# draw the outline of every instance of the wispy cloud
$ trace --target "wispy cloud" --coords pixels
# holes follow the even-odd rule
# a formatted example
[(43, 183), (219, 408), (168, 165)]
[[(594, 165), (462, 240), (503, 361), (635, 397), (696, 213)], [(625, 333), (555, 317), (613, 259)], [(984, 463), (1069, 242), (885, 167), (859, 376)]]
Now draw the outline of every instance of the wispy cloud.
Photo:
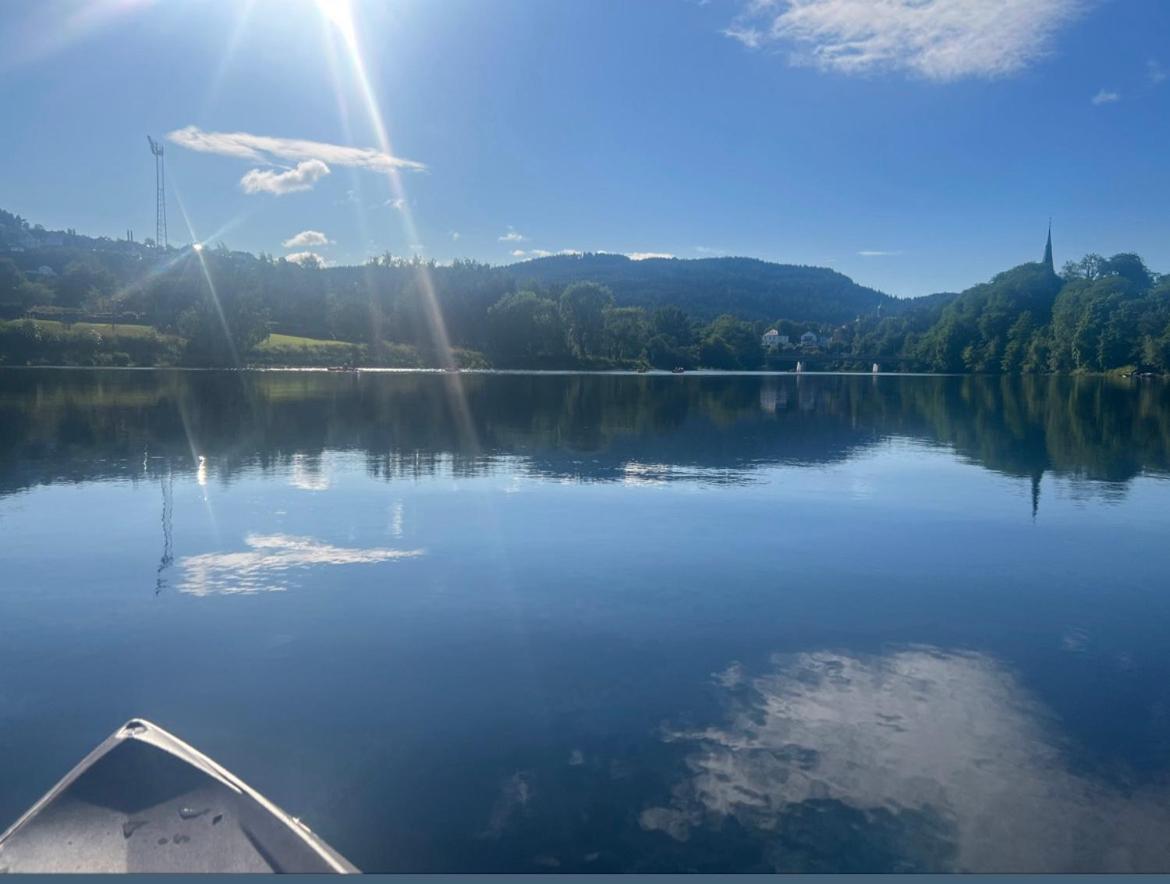
[(1091, 99), (1091, 104), (1098, 106), (1118, 102), (1121, 98), (1120, 92), (1108, 90), (1101, 88)]
[(1147, 75), (1150, 82), (1154, 84), (1159, 84), (1167, 79), (1168, 73), (1158, 60), (1154, 59), (1147, 60)]
[(395, 170), (424, 171), (427, 167), (423, 163), (394, 156), (373, 148), (364, 148), (298, 139), (258, 135), (244, 132), (222, 133), (204, 131), (192, 125), (168, 133), (166, 137), (173, 143), (192, 150), (277, 165), (282, 161), (296, 163), (309, 160), (315, 160), (332, 165), (364, 168), (381, 171)]
[(695, 251), (701, 255), (712, 256), (720, 256), (725, 255), (729, 252), (727, 249), (699, 245), (694, 247)]
[(649, 252), (632, 252), (625, 255), (632, 260), (637, 261), (652, 259), (672, 259), (677, 256), (669, 253)]
[(289, 254), (285, 256), (285, 260), (300, 265), (314, 265), (322, 267), (327, 266), (328, 262), (326, 258), (319, 254), (309, 250)]
[(294, 192), (309, 190), (321, 178), (331, 173), (329, 167), (320, 160), (313, 159), (299, 162), (295, 168), (282, 171), (270, 169), (251, 169), (240, 179), (240, 186), (248, 194), (270, 193), (278, 196)]
[(857, 252), (858, 255), (864, 257), (880, 257), (897, 256), (904, 253), (900, 250), (874, 250), (861, 250)]
[(527, 237), (521, 234), (509, 225), (506, 233), (498, 237), (499, 242), (519, 242), (527, 240)]
[(1053, 38), (1092, 0), (857, 0), (747, 0), (741, 12), (723, 32), (752, 50), (775, 44), (789, 46), (793, 62), (847, 74), (902, 71), (937, 81), (951, 81), (969, 77), (994, 78), (1017, 73), (1051, 51)]
[(450, 231), (450, 236), (453, 242), (459, 240), (461, 236), (460, 232), (456, 231)]
[(555, 254), (551, 251), (540, 249), (531, 249), (527, 250), (521, 249), (514, 249), (511, 253), (512, 257), (520, 259), (530, 259), (550, 256)]
[(287, 249), (296, 248), (303, 248), (313, 246), (320, 246), (332, 243), (323, 232), (312, 230), (305, 230), (282, 242), (283, 247)]
[(404, 210), (407, 206), (407, 202), (405, 198), (399, 197), (386, 200), (383, 205), (394, 209), (400, 211)]

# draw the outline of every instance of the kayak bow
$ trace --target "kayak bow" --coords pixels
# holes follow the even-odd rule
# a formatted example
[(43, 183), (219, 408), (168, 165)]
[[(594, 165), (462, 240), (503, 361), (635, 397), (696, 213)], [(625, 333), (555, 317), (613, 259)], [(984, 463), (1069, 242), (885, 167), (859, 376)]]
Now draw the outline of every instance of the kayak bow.
[(133, 719), (104, 741), (0, 837), (0, 872), (259, 872), (348, 873), (359, 871), (306, 827), (222, 767), (165, 730), (142, 719)]

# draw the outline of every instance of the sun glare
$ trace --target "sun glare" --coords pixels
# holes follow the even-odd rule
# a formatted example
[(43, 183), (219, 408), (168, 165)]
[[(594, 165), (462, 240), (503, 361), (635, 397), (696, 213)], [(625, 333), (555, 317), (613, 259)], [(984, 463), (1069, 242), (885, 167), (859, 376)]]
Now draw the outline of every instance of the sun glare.
[(319, 11), (340, 33), (347, 43), (353, 45), (356, 41), (356, 34), (354, 24), (352, 7), (349, 0), (315, 0)]

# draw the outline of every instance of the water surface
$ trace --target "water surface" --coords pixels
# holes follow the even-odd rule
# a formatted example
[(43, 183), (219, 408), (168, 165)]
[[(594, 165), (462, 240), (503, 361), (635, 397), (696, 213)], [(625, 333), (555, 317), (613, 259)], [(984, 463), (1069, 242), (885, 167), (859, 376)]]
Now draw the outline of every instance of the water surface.
[(3, 827), (125, 718), (144, 715), (195, 744), (314, 828), (365, 871), (1170, 871), (1170, 593), (1170, 388), (1161, 383), (1058, 378), (353, 374), (10, 370), (0, 372), (0, 820)]

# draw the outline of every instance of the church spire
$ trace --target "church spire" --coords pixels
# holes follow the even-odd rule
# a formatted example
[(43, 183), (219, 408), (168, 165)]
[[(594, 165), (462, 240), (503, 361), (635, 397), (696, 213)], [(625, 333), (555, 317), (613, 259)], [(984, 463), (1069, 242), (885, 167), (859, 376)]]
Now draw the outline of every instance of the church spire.
[(1054, 276), (1055, 273), (1052, 250), (1051, 221), (1050, 217), (1047, 238), (1043, 259), (1043, 263)]

